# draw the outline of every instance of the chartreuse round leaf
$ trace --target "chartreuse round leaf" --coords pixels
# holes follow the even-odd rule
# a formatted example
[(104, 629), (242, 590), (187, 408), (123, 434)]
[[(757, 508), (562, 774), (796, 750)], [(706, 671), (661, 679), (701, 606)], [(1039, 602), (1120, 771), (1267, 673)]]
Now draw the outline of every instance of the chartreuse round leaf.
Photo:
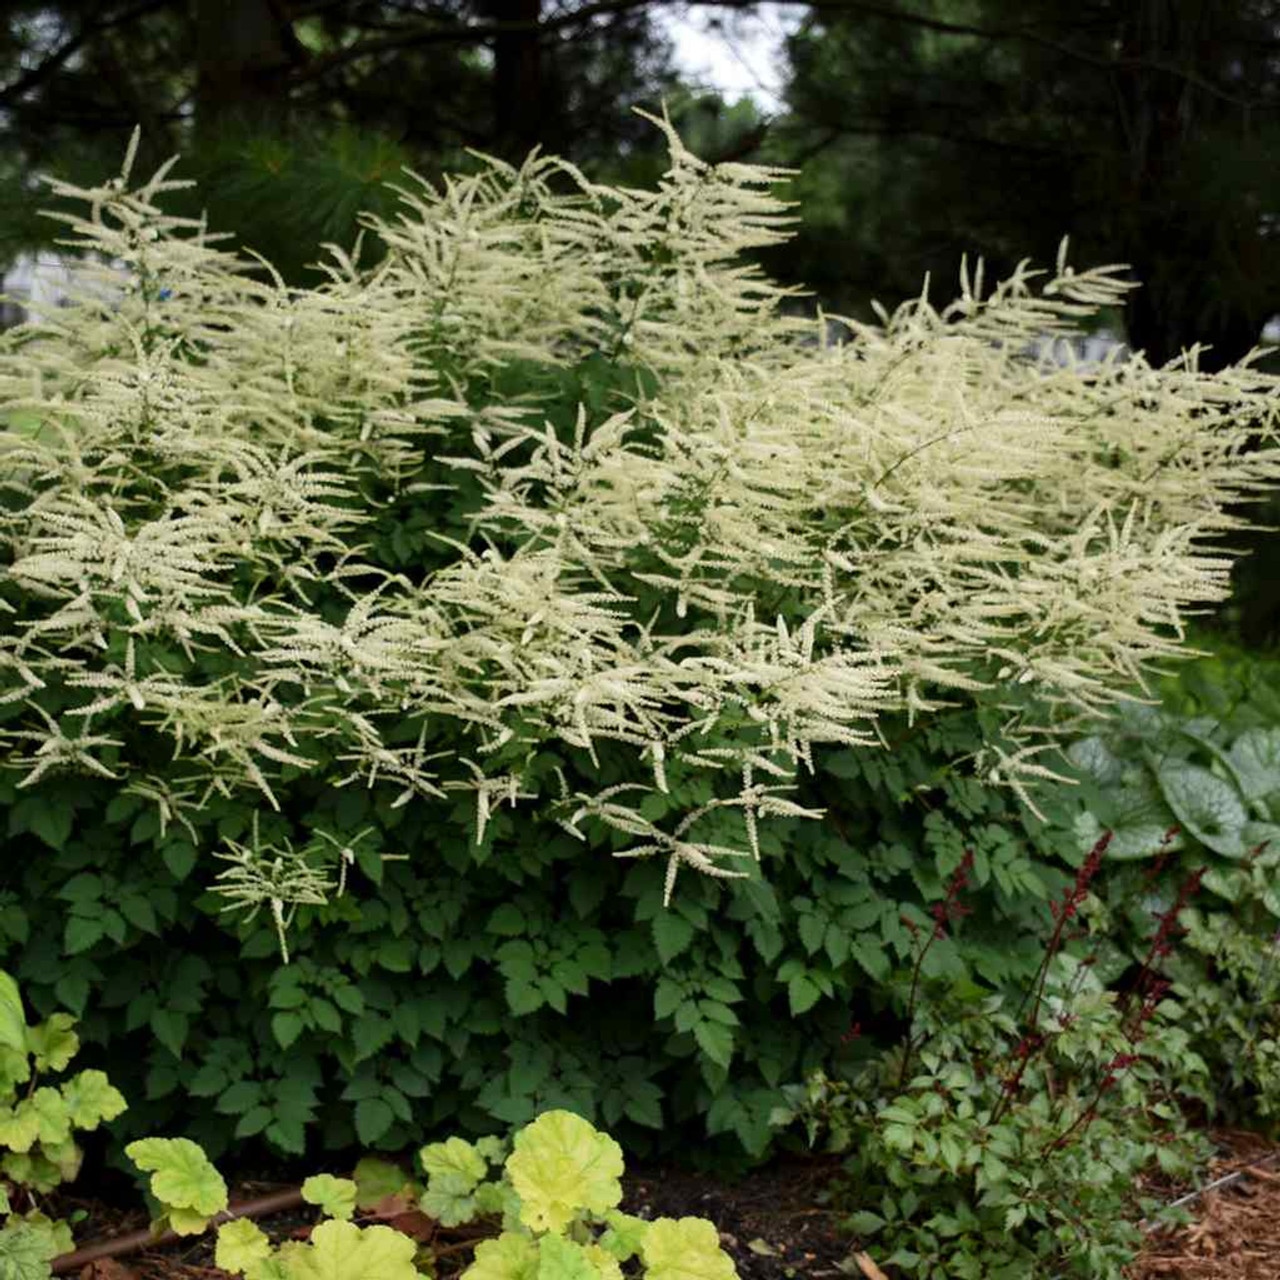
[(19, 1101), (8, 1115), (0, 1114), (0, 1145), (20, 1153), (29, 1151), (37, 1141), (52, 1146), (62, 1144), (70, 1139), (70, 1119), (66, 1101), (57, 1089), (45, 1086)]
[(557, 1235), (544, 1235), (538, 1241), (538, 1280), (622, 1280), (622, 1273), (616, 1259), (595, 1245), (584, 1245)]
[(611, 1208), (604, 1216), (609, 1229), (600, 1237), (599, 1244), (619, 1261), (625, 1261), (638, 1254), (650, 1226), (650, 1221)]
[(357, 1188), (356, 1204), (361, 1210), (371, 1208), (386, 1197), (394, 1195), (413, 1185), (410, 1178), (398, 1165), (373, 1157), (364, 1157), (357, 1164), (353, 1173), (353, 1178)]
[(70, 1014), (56, 1013), (45, 1021), (29, 1028), (27, 1032), (27, 1048), (34, 1057), (37, 1070), (59, 1072), (65, 1069), (79, 1049), (79, 1039), (73, 1029), (75, 1020)]
[(613, 1139), (597, 1131), (588, 1121), (568, 1111), (556, 1110), (546, 1112), (516, 1135), (513, 1152), (506, 1164), (507, 1175), (521, 1198), (520, 1220), (532, 1230), (561, 1231), (580, 1209), (601, 1215), (618, 1204), (622, 1194), (620, 1180), (624, 1165), (621, 1149)]
[(27, 1047), (25, 1017), (17, 983), (8, 973), (0, 970), (0, 1045), (24, 1054)]
[(139, 1169), (151, 1172), (150, 1192), (162, 1205), (173, 1230), (180, 1235), (196, 1234), (204, 1230), (209, 1218), (227, 1207), (227, 1188), (221, 1176), (198, 1145), (187, 1139), (146, 1138), (134, 1141), (125, 1148), (126, 1154)]
[(218, 1227), (214, 1262), (218, 1268), (252, 1278), (272, 1255), (270, 1239), (252, 1220), (239, 1218)]
[(338, 1178), (328, 1174), (309, 1176), (302, 1185), (301, 1194), (307, 1203), (317, 1206), (330, 1218), (348, 1220), (353, 1216), (357, 1197), (357, 1183), (348, 1179)]
[(420, 1160), (428, 1176), (427, 1188), (419, 1200), (421, 1209), (445, 1226), (456, 1226), (471, 1220), (476, 1215), (477, 1205), (473, 1194), (477, 1186), (488, 1173), (488, 1163), (474, 1146), (461, 1138), (453, 1137), (444, 1142), (431, 1144), (421, 1149)]
[(463, 1273), (462, 1280), (539, 1280), (540, 1252), (532, 1239), (512, 1232), (505, 1232), (496, 1239), (482, 1241), (476, 1248), (472, 1265)]
[(413, 1239), (386, 1226), (377, 1225), (362, 1229), (349, 1222), (327, 1220), (312, 1230), (310, 1244), (288, 1252), (286, 1270), (290, 1280), (422, 1280), (413, 1261), (418, 1246)]
[(28, 1210), (27, 1212), (12, 1219), (8, 1225), (12, 1226), (23, 1225), (48, 1234), (54, 1251), (54, 1256), (72, 1252), (76, 1246), (70, 1225), (63, 1220), (51, 1218), (40, 1210)]
[(61, 1088), (72, 1125), (79, 1129), (95, 1130), (101, 1122), (113, 1120), (127, 1109), (127, 1103), (122, 1094), (110, 1084), (105, 1073), (94, 1068), (79, 1072)]
[(24, 1223), (17, 1223), (0, 1229), (0, 1276), (5, 1280), (47, 1280), (51, 1274), (49, 1263), (60, 1253), (49, 1232)]
[(646, 1280), (736, 1280), (736, 1271), (732, 1259), (720, 1248), (718, 1231), (712, 1223), (705, 1219), (686, 1217), (678, 1219), (659, 1218), (651, 1224), (641, 1246), (641, 1255), (646, 1267)]
[(459, 1195), (469, 1194), (488, 1172), (488, 1165), (483, 1155), (470, 1143), (458, 1137), (451, 1137), (445, 1142), (429, 1144), (420, 1150), (420, 1160), (433, 1188)]

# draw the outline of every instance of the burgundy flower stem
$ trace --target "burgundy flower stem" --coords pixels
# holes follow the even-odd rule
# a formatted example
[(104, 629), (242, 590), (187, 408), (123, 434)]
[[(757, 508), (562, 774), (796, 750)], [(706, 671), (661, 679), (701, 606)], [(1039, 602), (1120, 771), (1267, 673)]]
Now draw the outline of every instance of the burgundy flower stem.
[(1142, 993), (1143, 1001), (1134, 1019), (1130, 1039), (1137, 1035), (1143, 1022), (1150, 1017), (1155, 1005), (1168, 987), (1168, 983), (1163, 983), (1163, 989), (1157, 991), (1155, 965), (1173, 951), (1173, 938), (1182, 932), (1177, 918), (1199, 890), (1206, 869), (1202, 867), (1189, 874), (1179, 887), (1177, 898), (1169, 909), (1156, 915), (1157, 929), (1142, 963), (1138, 978), (1133, 987), (1122, 996), (1119, 1005), (1121, 1011), (1126, 1011), (1134, 992)]
[(1064, 895), (1061, 903), (1050, 903), (1055, 925), (1034, 979), (1028, 988), (1015, 1020), (1021, 1024), (1029, 1003), (1031, 1007), (1025, 1030), (1014, 1051), (1015, 1062), (1005, 1078), (1001, 1094), (992, 1113), (990, 1123), (994, 1124), (1005, 1114), (1016, 1096), (1028, 1064), (1033, 1056), (1044, 1047), (1047, 1038), (1039, 1032), (1039, 1015), (1050, 966), (1061, 946), (1068, 921), (1072, 919), (1087, 895), (1089, 886), (1113, 837), (1113, 832), (1107, 830), (1089, 852), (1078, 871), (1073, 885)]
[[(136, 1252), (148, 1247), (162, 1246), (193, 1238), (168, 1230), (158, 1235), (149, 1230), (142, 1230), (85, 1246), (70, 1253), (60, 1255), (52, 1260), (51, 1268), (54, 1275), (77, 1271), (95, 1260)], [(256, 1218), (294, 1208), (304, 1203), (300, 1187), (259, 1197), (231, 1206), (210, 1219), (210, 1225), (216, 1225), (239, 1218)]]
[(1087, 895), (1089, 884), (1097, 873), (1103, 857), (1113, 837), (1113, 831), (1106, 831), (1093, 847), (1078, 871), (1074, 884), (1064, 896), (1061, 904), (1050, 904), (1055, 918), (1055, 927), (1034, 980), (1025, 997), (1017, 1016), (1020, 1022), (1030, 1001), (1031, 1005), (1029, 1024), (1033, 1034), (1037, 1028), (1039, 1012), (1050, 966), (1061, 945), (1063, 933), (1069, 920), (1073, 918)]
[(1042, 1148), (1042, 1154), (1064, 1147), (1071, 1136), (1077, 1132), (1088, 1128), (1096, 1116), (1098, 1107), (1103, 1096), (1138, 1059), (1136, 1055), (1118, 1055), (1110, 1062), (1089, 1103), (1076, 1117), (1070, 1125)]
[[(934, 904), (932, 911), (935, 923), (930, 935), (918, 952), (914, 966), (907, 1010), (907, 1035), (898, 1083), (899, 1090), (904, 1086), (913, 1052), (918, 1045), (912, 1030), (923, 962), (934, 942), (946, 936), (946, 923), (969, 913), (969, 909), (960, 904), (959, 895), (968, 884), (968, 876), (974, 864), (974, 855), (972, 849), (966, 849), (963, 858), (948, 881), (944, 899)], [(917, 928), (911, 924), (912, 931)]]

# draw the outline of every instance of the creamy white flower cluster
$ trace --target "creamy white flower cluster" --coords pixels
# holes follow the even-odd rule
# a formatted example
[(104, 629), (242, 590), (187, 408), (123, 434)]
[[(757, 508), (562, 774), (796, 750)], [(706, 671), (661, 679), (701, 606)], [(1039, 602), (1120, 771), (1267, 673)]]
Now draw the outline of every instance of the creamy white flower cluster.
[[(490, 159), (437, 189), (409, 174), (398, 219), (368, 222), (389, 252), (373, 267), (333, 247), (320, 286), (301, 291), (219, 249), (204, 225), (164, 214), (169, 167), (131, 187), (132, 148), (120, 177), (92, 190), (52, 184), (85, 211), (63, 214), (73, 249), (119, 265), (134, 284), (119, 298), (87, 285), (82, 300), (12, 331), (0, 347), (0, 660), (0, 702), (23, 707), (0, 738), (0, 761), (31, 787), (57, 769), (115, 777), (184, 823), (210, 795), (255, 787), (273, 808), (282, 770), (311, 768), (310, 744), (328, 740), (350, 783), (393, 786), (398, 803), (474, 790), (480, 839), (494, 804), (532, 797), (520, 766), (484, 767), (508, 743), (559, 742), (592, 754), (604, 738), (630, 745), (653, 783), (558, 797), (569, 831), (589, 814), (636, 838), (621, 855), (666, 858), (668, 894), (680, 866), (731, 876), (734, 858), (759, 857), (758, 817), (813, 813), (783, 798), (816, 743), (880, 750), (875, 721), (885, 711), (932, 712), (945, 692), (1031, 688), (1041, 711), (1010, 701), (1004, 733), (974, 761), (985, 780), (1016, 786), (1055, 774), (1033, 759), (1081, 721), (1140, 690), (1153, 661), (1183, 655), (1186, 611), (1227, 596), (1229, 562), (1206, 540), (1240, 523), (1226, 508), (1277, 484), (1280, 452), (1245, 446), (1276, 436), (1277, 381), (1243, 365), (1209, 378), (1194, 353), (1160, 370), (1136, 356), (1083, 369), (1026, 356), (1030, 338), (1065, 333), (1125, 292), (1118, 268), (1018, 272), (984, 295), (980, 270), (942, 312), (923, 295), (873, 324), (785, 313), (788, 295), (742, 257), (786, 235), (787, 206), (771, 193), (783, 171), (700, 162), (663, 119), (671, 167), (653, 192), (599, 186), (562, 161), (534, 156), (518, 169)], [(388, 494), (431, 495), (454, 476), (481, 487), (468, 541), (435, 534), (457, 557), (431, 574), (398, 574), (374, 562), (359, 537)], [(569, 368), (599, 356), (636, 373), (629, 404), (579, 412), (571, 442), (541, 418), (537, 399), (498, 395), (502, 374), (523, 365)], [(232, 850), (235, 901), (273, 907), (323, 900), (326, 882), (258, 841)], [(639, 805), (675, 762), (739, 786), (673, 823), (644, 818)], [(186, 774), (162, 777), (121, 751), (119, 712), (165, 736)], [(726, 804), (744, 812), (741, 848), (694, 839), (694, 822)], [(49, 685), (83, 697), (53, 716), (40, 701)], [(456, 751), (427, 752), (444, 721), (456, 726)]]

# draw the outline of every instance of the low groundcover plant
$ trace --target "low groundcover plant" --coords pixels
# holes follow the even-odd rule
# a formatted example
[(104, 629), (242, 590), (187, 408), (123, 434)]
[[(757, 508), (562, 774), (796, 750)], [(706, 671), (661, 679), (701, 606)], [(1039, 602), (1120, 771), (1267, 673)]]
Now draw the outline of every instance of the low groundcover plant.
[(46, 1272), (48, 1261), (73, 1247), (69, 1222), (51, 1219), (41, 1208), (42, 1197), (78, 1175), (83, 1154), (74, 1137), (75, 1131), (91, 1131), (125, 1111), (125, 1100), (100, 1070), (82, 1070), (55, 1085), (41, 1082), (43, 1078), (65, 1071), (80, 1047), (70, 1015), (56, 1013), (41, 1023), (28, 1024), (18, 986), (10, 975), (0, 970), (0, 1153), (0, 1276), (23, 1280)]
[[(645, 1220), (619, 1211), (623, 1157), (617, 1144), (574, 1113), (551, 1110), (515, 1135), (498, 1180), (488, 1180), (490, 1161), (501, 1162), (507, 1145), (494, 1138), (473, 1145), (457, 1137), (425, 1147), (420, 1155), (429, 1180), (420, 1201), (424, 1210), (448, 1226), (488, 1217), (501, 1220), (501, 1231), (475, 1244), (474, 1262), (462, 1272), (463, 1280), (622, 1280), (621, 1265), (636, 1258), (647, 1280), (732, 1280), (737, 1275), (712, 1223), (696, 1218)], [(360, 1189), (357, 1181), (319, 1174), (303, 1183), (303, 1197), (327, 1215), (304, 1242), (290, 1241), (275, 1247), (255, 1223), (241, 1219), (217, 1227), (216, 1265), (247, 1280), (313, 1280), (324, 1275), (348, 1280), (417, 1280), (416, 1241), (386, 1225), (360, 1227), (351, 1222)], [(186, 1233), (204, 1230), (210, 1217), (226, 1208), (226, 1186), (199, 1148), (183, 1139), (146, 1139), (129, 1145), (128, 1154), (140, 1168), (152, 1171), (151, 1190), (163, 1212), (158, 1223)]]

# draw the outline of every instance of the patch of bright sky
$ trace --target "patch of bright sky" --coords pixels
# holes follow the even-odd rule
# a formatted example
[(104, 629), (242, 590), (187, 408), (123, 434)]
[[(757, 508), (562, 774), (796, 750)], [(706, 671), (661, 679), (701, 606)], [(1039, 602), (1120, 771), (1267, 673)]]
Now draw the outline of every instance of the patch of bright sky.
[(676, 64), (683, 77), (696, 85), (716, 90), (730, 102), (749, 96), (764, 114), (773, 114), (782, 109), (781, 95), (785, 77), (784, 39), (801, 21), (807, 6), (798, 4), (762, 3), (750, 10), (729, 10), (710, 5), (682, 5), (656, 11), (673, 44)]

